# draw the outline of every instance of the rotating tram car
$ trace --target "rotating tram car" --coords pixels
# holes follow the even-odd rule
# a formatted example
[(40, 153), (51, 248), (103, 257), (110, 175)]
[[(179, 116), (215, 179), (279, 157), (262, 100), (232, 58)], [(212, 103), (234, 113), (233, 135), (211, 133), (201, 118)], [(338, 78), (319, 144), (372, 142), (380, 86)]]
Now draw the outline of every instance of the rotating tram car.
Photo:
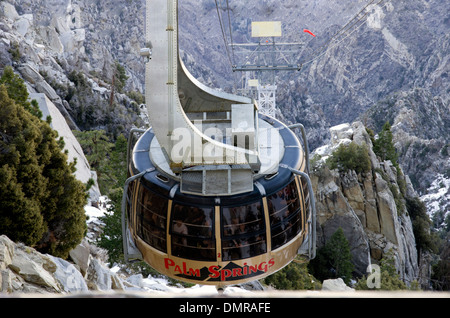
[[(178, 4), (176, 0), (147, 0), (146, 47), (140, 52), (146, 59), (146, 102), (152, 127), (146, 130), (133, 129), (129, 137), (128, 174), (122, 204), (122, 224), (124, 252), (126, 261), (142, 259), (162, 274), (185, 282), (222, 287), (260, 279), (279, 270), (288, 264), (299, 254), (310, 260), (315, 257), (315, 206), (311, 183), (308, 174), (308, 146), (303, 126), (299, 124), (289, 127), (274, 118), (259, 113), (257, 103), (251, 99), (213, 90), (198, 82), (188, 71), (178, 55)], [(304, 147), (293, 132), (294, 128), (301, 128)], [(137, 142), (132, 138), (139, 133)]]

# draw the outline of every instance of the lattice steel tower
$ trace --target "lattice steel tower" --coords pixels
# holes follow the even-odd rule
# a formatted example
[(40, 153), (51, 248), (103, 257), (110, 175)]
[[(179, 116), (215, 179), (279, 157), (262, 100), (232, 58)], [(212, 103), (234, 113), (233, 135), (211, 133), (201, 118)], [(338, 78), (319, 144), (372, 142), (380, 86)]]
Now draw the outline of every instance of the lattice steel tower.
[[(300, 70), (302, 66), (293, 62), (299, 51), (297, 47), (301, 44), (299, 43), (276, 43), (275, 39), (282, 36), (281, 21), (263, 21), (261, 22), (252, 22), (252, 38), (258, 38), (258, 43), (232, 44), (233, 50), (235, 53), (240, 55), (245, 54), (245, 64), (233, 66), (233, 71), (239, 71), (246, 72), (245, 81), (245, 89), (249, 95), (256, 95), (250, 91), (256, 91), (260, 112), (275, 118), (276, 110), (276, 98), (275, 71), (285, 71)], [(254, 79), (248, 79), (248, 72), (253, 73)]]

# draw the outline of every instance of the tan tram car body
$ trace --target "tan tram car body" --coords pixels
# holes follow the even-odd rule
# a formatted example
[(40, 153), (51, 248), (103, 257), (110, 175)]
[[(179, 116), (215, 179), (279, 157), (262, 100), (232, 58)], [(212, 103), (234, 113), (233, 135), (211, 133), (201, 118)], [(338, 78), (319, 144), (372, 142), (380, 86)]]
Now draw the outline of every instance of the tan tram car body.
[[(315, 214), (309, 179), (304, 175), (297, 175), (291, 165), (303, 171), (307, 166), (301, 147), (291, 130), (270, 117), (271, 122), (275, 122), (282, 128), (281, 135), (296, 143), (287, 146), (276, 173), (256, 179), (253, 191), (232, 196), (218, 196), (208, 197), (182, 193), (178, 181), (170, 179), (164, 171), (156, 168), (151, 160), (149, 144), (154, 137), (151, 130), (146, 131), (135, 146), (129, 172), (130, 176), (144, 175), (130, 182), (127, 188), (125, 208), (128, 228), (126, 232), (139, 251), (139, 256), (159, 272), (175, 279), (192, 283), (221, 286), (246, 282), (260, 279), (277, 271), (291, 262), (299, 253), (309, 258), (314, 257), (314, 231)], [(265, 120), (270, 118), (261, 116)]]

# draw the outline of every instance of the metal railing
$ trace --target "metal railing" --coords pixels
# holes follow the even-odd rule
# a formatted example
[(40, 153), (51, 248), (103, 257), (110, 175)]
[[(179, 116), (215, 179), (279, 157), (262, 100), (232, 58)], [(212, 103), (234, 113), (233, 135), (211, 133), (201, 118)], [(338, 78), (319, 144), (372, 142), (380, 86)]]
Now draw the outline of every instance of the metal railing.
[[(126, 212), (128, 189), (131, 182), (140, 178), (144, 176), (145, 174), (155, 170), (153, 167), (136, 175), (132, 176), (125, 181), (121, 205), (121, 218), (122, 232), (123, 250), (125, 261), (128, 262), (133, 259), (142, 259), (142, 255), (136, 247), (131, 237), (128, 227)], [(135, 133), (143, 133), (147, 130), (142, 129), (134, 128), (130, 130), (127, 147), (127, 169), (129, 169), (130, 161), (131, 148), (133, 143), (133, 138)]]
[(316, 236), (317, 238), (316, 229), (316, 207), (315, 198), (311, 181), (308, 173), (310, 172), (309, 155), (309, 147), (304, 126), (299, 123), (290, 125), (287, 127), (290, 129), (300, 128), (305, 149), (306, 167), (306, 173), (285, 165), (279, 165), (288, 169), (293, 173), (302, 177), (306, 181), (310, 195), (311, 217), (308, 221), (308, 225), (311, 231), (311, 235), (308, 239), (308, 255), (309, 259), (314, 259), (316, 255)]

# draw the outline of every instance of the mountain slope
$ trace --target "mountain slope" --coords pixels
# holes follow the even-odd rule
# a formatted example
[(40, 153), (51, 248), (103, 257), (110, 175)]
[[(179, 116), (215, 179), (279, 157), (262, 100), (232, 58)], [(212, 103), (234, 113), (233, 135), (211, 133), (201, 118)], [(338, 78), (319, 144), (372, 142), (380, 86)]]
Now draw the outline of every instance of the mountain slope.
[[(279, 87), (278, 106), (288, 121), (301, 121), (310, 128), (313, 146), (318, 146), (327, 133), (319, 122), (325, 121), (329, 127), (346, 121), (351, 121), (380, 100), (394, 93), (418, 87), (429, 89), (433, 96), (441, 96), (448, 106), (449, 34), (450, 22), (446, 14), (447, 10), (445, 1), (439, 0), (430, 1), (415, 0), (411, 1), (386, 1), (383, 6), (371, 5), (367, 11), (367, 22), (338, 45), (331, 48), (320, 58), (305, 65), (300, 73), (280, 73), (277, 83)], [(259, 2), (250, 0), (244, 4), (230, 1), (232, 28), (234, 43), (244, 43), (250, 40), (250, 22), (261, 20), (282, 20), (284, 35), (280, 41), (293, 41), (306, 43), (298, 61), (305, 62), (316, 56), (312, 53), (328, 40), (370, 1), (316, 1), (312, 2), (284, 1), (281, 5), (274, 1)], [(204, 69), (210, 69), (216, 83), (222, 87), (232, 87), (240, 74), (233, 76), (225, 50), (215, 7), (207, 2), (184, 1), (181, 5), (180, 19), (181, 29), (180, 35), (181, 47)], [(316, 32), (317, 38), (311, 40), (301, 33), (304, 26)], [(227, 11), (222, 10), (226, 30)], [(317, 119), (308, 113), (319, 114)], [(311, 121), (305, 123), (305, 116)]]
[[(380, 6), (377, 1), (324, 1), (262, 1), (251, 0), (244, 2), (230, 1), (230, 21), (227, 12), (225, 2), (218, 2), (223, 20), (225, 33), (230, 44), (228, 21), (230, 22), (234, 43), (246, 43), (255, 40), (250, 37), (251, 21), (270, 20), (282, 20), (283, 35), (280, 42), (296, 42), (304, 43), (298, 55), (298, 62), (306, 62), (318, 56), (314, 52), (324, 44), (368, 3), (374, 2), (365, 10), (367, 22), (337, 45), (332, 47), (318, 59), (304, 65), (301, 72), (281, 72), (277, 74), (277, 103), (286, 120), (292, 122), (302, 122), (307, 128), (312, 148), (318, 147), (325, 139), (329, 138), (328, 128), (343, 122), (353, 121), (371, 107), (391, 95), (418, 87), (429, 91), (432, 97), (441, 97), (445, 107), (448, 107), (449, 75), (449, 52), (450, 20), (447, 15), (447, 4), (445, 0), (384, 1)], [(139, 56), (139, 48), (144, 45), (145, 0), (128, 1), (126, 6), (116, 0), (100, 1), (75, 0), (69, 1), (18, 0), (13, 2), (20, 17), (14, 24), (14, 28), (23, 33), (24, 37), (46, 46), (45, 51), (51, 51), (52, 57), (57, 57), (61, 65), (68, 65), (88, 75), (95, 74), (104, 81), (111, 81), (114, 61), (118, 61), (125, 66), (128, 75), (127, 90), (139, 90), (143, 93), (144, 71), (143, 63)], [(241, 86), (240, 77), (244, 74), (231, 72), (231, 64), (227, 56), (214, 0), (185, 0), (179, 2), (180, 44), (183, 59), (193, 74), (206, 84), (230, 91)], [(302, 32), (303, 28), (310, 28), (318, 36), (314, 39)], [(235, 54), (232, 62), (245, 63), (245, 56)], [(33, 32), (27, 32), (27, 23), (34, 25)], [(26, 21), (33, 12), (41, 14), (33, 14), (31, 23)], [(93, 116), (105, 116), (94, 112)]]
[[(310, 146), (314, 149), (330, 138), (329, 127), (345, 122), (351, 122), (358, 118), (377, 133), (386, 121), (390, 121), (401, 164), (419, 193), (432, 195), (440, 192), (429, 186), (437, 180), (450, 179), (448, 141), (450, 137), (449, 75), (450, 71), (450, 20), (448, 16), (448, 2), (440, 0), (385, 1), (378, 6), (379, 1), (289, 1), (250, 1), (243, 3), (229, 0), (234, 43), (244, 43), (256, 40), (250, 38), (251, 22), (263, 20), (282, 20), (283, 36), (279, 42), (304, 42), (298, 62), (306, 62), (300, 72), (277, 73), (277, 105), (284, 120), (303, 123), (307, 130)], [(180, 22), (182, 27), (180, 39), (185, 56), (189, 56), (190, 65), (197, 65), (191, 69), (195, 75), (214, 85), (225, 88), (240, 87), (240, 74), (231, 74), (215, 6), (208, 1), (197, 2), (186, 0), (181, 5)], [(316, 50), (322, 46), (368, 3), (372, 3), (365, 12), (367, 21), (335, 45), (334, 41), (326, 52), (318, 58)], [(227, 12), (223, 3), (221, 12), (228, 42), (230, 38), (227, 26)], [(304, 27), (312, 30), (318, 37), (311, 39), (301, 33)], [(450, 194), (446, 193), (440, 202), (449, 202)], [(441, 203), (439, 209), (446, 211), (447, 205)], [(242, 63), (246, 61), (236, 55), (236, 61)]]

